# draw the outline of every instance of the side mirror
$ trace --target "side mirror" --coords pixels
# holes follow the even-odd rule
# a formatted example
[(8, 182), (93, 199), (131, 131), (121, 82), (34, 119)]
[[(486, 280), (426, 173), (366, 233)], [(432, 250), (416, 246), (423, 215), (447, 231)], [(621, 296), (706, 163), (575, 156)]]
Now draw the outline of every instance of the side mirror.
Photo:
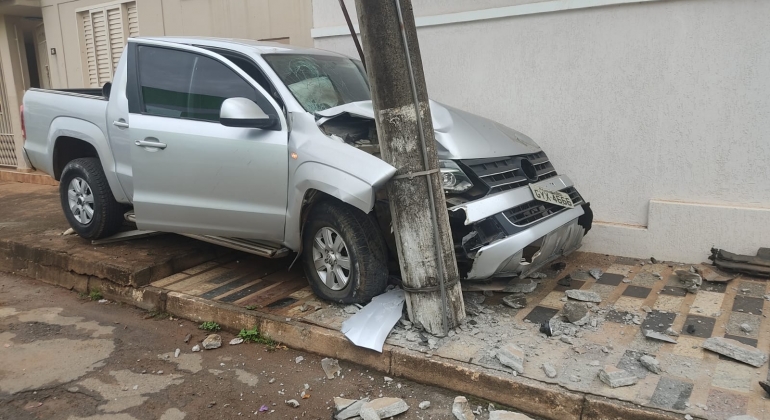
[(107, 82), (103, 85), (102, 90), (102, 96), (106, 98), (107, 99), (109, 99), (111, 92), (112, 83), (111, 82)]
[(236, 127), (253, 128), (270, 129), (274, 127), (277, 122), (277, 119), (266, 114), (261, 107), (251, 100), (243, 97), (227, 98), (222, 104), (220, 111), (220, 123), (225, 126)]

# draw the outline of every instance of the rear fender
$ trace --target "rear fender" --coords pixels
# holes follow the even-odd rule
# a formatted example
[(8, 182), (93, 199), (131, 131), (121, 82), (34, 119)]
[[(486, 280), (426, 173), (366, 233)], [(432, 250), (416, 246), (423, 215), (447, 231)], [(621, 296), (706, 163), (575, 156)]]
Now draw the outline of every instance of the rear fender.
[(51, 160), (50, 165), (53, 170), (53, 159), (56, 142), (62, 137), (69, 137), (81, 140), (93, 146), (97, 153), (104, 171), (107, 180), (115, 199), (119, 202), (126, 203), (129, 201), (118, 181), (115, 169), (114, 158), (105, 134), (98, 126), (85, 120), (68, 117), (58, 117), (52, 121), (49, 129), (48, 138), (48, 155)]

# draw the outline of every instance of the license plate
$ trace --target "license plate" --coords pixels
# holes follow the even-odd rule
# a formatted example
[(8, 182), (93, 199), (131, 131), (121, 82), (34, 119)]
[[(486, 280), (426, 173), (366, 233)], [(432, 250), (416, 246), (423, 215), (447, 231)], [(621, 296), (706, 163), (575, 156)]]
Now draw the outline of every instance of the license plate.
[(574, 208), (574, 205), (569, 195), (560, 191), (551, 191), (535, 185), (531, 184), (529, 186), (535, 199), (545, 202), (568, 208)]

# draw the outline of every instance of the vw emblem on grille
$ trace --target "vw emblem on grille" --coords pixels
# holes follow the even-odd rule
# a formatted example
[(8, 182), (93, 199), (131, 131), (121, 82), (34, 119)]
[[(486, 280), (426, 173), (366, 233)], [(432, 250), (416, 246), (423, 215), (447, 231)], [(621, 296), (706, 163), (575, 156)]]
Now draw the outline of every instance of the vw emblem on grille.
[(530, 182), (534, 182), (538, 180), (538, 176), (537, 171), (533, 163), (527, 159), (521, 159), (519, 164), (523, 174)]

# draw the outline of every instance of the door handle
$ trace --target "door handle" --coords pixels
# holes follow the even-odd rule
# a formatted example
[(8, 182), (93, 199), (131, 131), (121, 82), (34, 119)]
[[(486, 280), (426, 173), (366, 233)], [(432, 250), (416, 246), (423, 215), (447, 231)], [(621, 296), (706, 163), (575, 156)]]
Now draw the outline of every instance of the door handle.
[(156, 141), (138, 140), (134, 142), (136, 146), (151, 148), (161, 149), (161, 150), (166, 148), (168, 146), (164, 143), (163, 143)]
[(125, 120), (119, 119), (121, 120), (113, 121), (113, 125), (119, 128), (129, 128), (129, 124), (124, 121)]

